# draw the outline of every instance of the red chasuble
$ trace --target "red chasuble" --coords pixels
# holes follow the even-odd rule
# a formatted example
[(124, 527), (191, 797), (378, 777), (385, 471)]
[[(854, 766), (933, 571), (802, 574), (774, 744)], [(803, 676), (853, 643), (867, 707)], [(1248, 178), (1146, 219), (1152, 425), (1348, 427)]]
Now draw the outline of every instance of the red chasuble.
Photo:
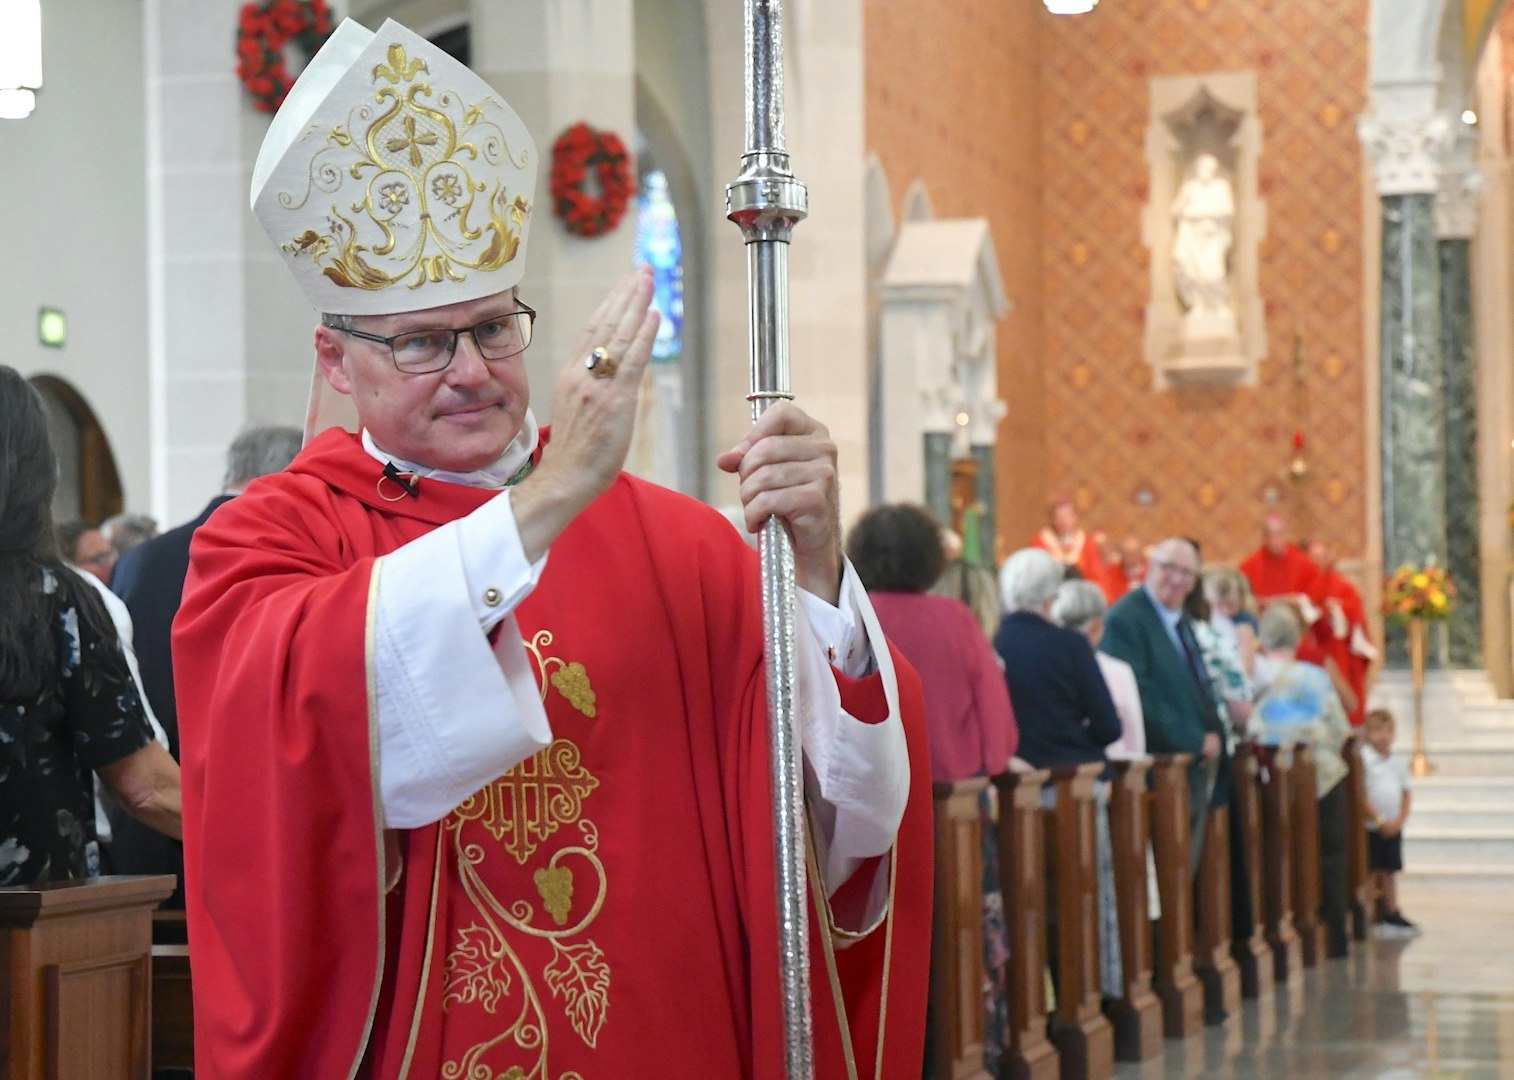
[(1275, 555), (1264, 547), (1260, 548), (1240, 564), (1239, 570), (1248, 580), (1259, 604), (1264, 607), (1275, 599), (1300, 594), (1308, 595), (1317, 605), (1318, 599), (1312, 590), (1319, 569), (1306, 553), (1290, 544), (1281, 555)]
[[(1333, 661), (1356, 697), (1354, 707), (1348, 709), (1348, 716), (1353, 727), (1365, 724), (1367, 680), (1370, 662), (1352, 650), (1351, 643), (1358, 628), (1364, 635), (1367, 630), (1364, 604), (1356, 586), (1332, 568), (1319, 571), (1310, 591), (1311, 598), (1326, 612), (1311, 628), (1301, 643), (1298, 653), (1300, 659), (1325, 666), (1327, 660)], [(1337, 635), (1335, 626), (1326, 609), (1326, 601), (1332, 599), (1340, 603), (1345, 625), (1345, 635)]]
[[(1066, 567), (1077, 567), (1083, 579), (1098, 585), (1108, 593), (1110, 587), (1103, 561), (1096, 542), (1084, 529), (1079, 531), (1066, 543), (1049, 528), (1042, 528), (1032, 540), (1030, 546), (1047, 551)], [(1110, 597), (1111, 602), (1119, 597)]]
[[(379, 803), (371, 638), (384, 553), (472, 510), (496, 493), (422, 479), (416, 499), (400, 495), (352, 435), (332, 431), (314, 442), (285, 473), (256, 482), (199, 529), (174, 641), (183, 754), (187, 902), (195, 980), (197, 1073), (203, 1078), (466, 1076), (599, 1080), (781, 1077), (783, 1056), (758, 572), (753, 554), (724, 520), (703, 505), (624, 475), (557, 539), (538, 587), (515, 612), (555, 740), (431, 826), (385, 835)], [(891, 859), (882, 860), (893, 902), (884, 925), (828, 959), (828, 904), (812, 911), (812, 977), (817, 1077), (866, 1077), (917, 1078), (922, 1052), (932, 877), (930, 780), (918, 678), (894, 653), (911, 763), (910, 801)], [(866, 721), (884, 715), (882, 680), (837, 678), (845, 708)], [(386, 894), (385, 839), (402, 874)], [(859, 873), (837, 896), (866, 884)]]

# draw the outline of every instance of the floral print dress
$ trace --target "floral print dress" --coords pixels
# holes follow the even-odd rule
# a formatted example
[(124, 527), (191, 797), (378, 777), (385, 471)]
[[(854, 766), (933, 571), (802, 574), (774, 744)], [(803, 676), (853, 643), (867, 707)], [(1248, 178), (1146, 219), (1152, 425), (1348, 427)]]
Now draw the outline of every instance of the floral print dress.
[(92, 772), (142, 748), (154, 738), (119, 644), (113, 635), (101, 638), (78, 613), (78, 596), (89, 587), (68, 572), (58, 576), (44, 569), (41, 587), (51, 601), (50, 623), (59, 663), (55, 678), (26, 700), (0, 699), (0, 886), (22, 885), (86, 877), (94, 871), (95, 834)]

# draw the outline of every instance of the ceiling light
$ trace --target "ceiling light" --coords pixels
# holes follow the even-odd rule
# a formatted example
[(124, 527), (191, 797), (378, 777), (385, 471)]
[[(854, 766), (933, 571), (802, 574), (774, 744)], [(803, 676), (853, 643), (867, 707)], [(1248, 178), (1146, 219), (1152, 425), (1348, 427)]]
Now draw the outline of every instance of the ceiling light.
[(42, 86), (41, 26), (40, 0), (0, 0), (0, 119), (22, 119), (32, 112), (35, 104), (35, 90)]

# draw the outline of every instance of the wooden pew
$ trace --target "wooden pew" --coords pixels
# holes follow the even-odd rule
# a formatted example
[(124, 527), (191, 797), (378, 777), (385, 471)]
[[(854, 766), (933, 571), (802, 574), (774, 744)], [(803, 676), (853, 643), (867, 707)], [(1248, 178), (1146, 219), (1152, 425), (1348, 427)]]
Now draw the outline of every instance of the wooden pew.
[(1272, 951), (1275, 982), (1283, 983), (1302, 969), (1302, 946), (1293, 921), (1293, 911), (1290, 768), (1292, 754), (1287, 748), (1259, 747), (1256, 753), (1262, 769), (1263, 875), (1264, 916), (1266, 939)]
[(1220, 1023), (1239, 1007), (1241, 997), (1240, 972), (1231, 954), (1232, 923), (1229, 807), (1222, 806), (1211, 810), (1205, 831), (1195, 892), (1197, 912), (1194, 969), (1203, 989), (1205, 1023)]
[(0, 1040), (0, 1079), (11, 1080), (81, 1077), (146, 1077), (149, 1073), (151, 911), (174, 891), (176, 880), (172, 875), (109, 877), (25, 887), (0, 888), (0, 998), (4, 998), (4, 1033)]
[(1291, 773), (1292, 877), (1294, 925), (1301, 943), (1302, 959), (1304, 967), (1313, 967), (1325, 957), (1325, 928), (1320, 915), (1320, 866), (1318, 801), (1312, 747), (1301, 744), (1294, 747)]
[(1150, 835), (1148, 783), (1149, 760), (1114, 762), (1109, 806), (1110, 828), (1114, 861), (1122, 959), (1124, 997), (1105, 1007), (1114, 1030), (1115, 1056), (1119, 1061), (1144, 1061), (1162, 1051), (1162, 1005), (1152, 989), (1152, 935), (1148, 896), (1148, 855)]
[(1202, 1028), (1203, 990), (1193, 971), (1192, 950), (1193, 927), (1187, 770), (1191, 755), (1159, 755), (1153, 759), (1151, 793), (1152, 838), (1157, 870), (1161, 915), (1156, 931), (1154, 986), (1163, 1008), (1164, 1032), (1169, 1038), (1184, 1038)]
[(1348, 767), (1347, 783), (1347, 899), (1352, 937), (1362, 942), (1369, 936), (1377, 894), (1369, 869), (1367, 832), (1368, 810), (1366, 801), (1365, 770), (1360, 756), (1363, 740), (1360, 734), (1354, 733), (1347, 741), (1343, 754)]
[(1049, 827), (1045, 836), (1048, 880), (1052, 883), (1057, 917), (1055, 931), (1056, 1006), (1051, 1017), (1051, 1037), (1060, 1054), (1062, 1080), (1106, 1080), (1114, 1075), (1113, 1031), (1101, 1008), (1096, 822), (1097, 805), (1095, 787), (1104, 765), (1097, 762), (1078, 766), (1065, 766), (1052, 769), (1056, 794), (1056, 807), (1048, 812)]
[(1264, 879), (1262, 804), (1258, 762), (1255, 747), (1249, 743), (1241, 743), (1234, 754), (1235, 795), (1232, 801), (1232, 834), (1237, 838), (1231, 849), (1231, 857), (1242, 864), (1249, 901), (1248, 925), (1235, 924), (1232, 931), (1231, 952), (1239, 971), (1242, 997), (1257, 998), (1272, 989), (1274, 970), (1265, 930)]
[(155, 912), (153, 916), (152, 975), (152, 1058), (155, 1068), (193, 1071), (193, 1005), (185, 913), (181, 910)]
[(989, 1074), (983, 1069), (985, 1013), (984, 1000), (982, 822), (978, 801), (988, 782), (985, 778), (934, 784), (935, 862), (933, 930), (929, 986), (933, 1039), (933, 1075), (940, 1080), (987, 1080)]
[(1006, 975), (1010, 1022), (1009, 1045), (1001, 1060), (998, 1080), (1058, 1080), (1061, 1060), (1047, 1033), (1048, 1011), (1046, 993), (1047, 955), (1046, 882), (1041, 791), (1050, 774), (1044, 770), (1022, 773), (1008, 773), (992, 778), (1001, 795), (998, 836), (1000, 871), (1010, 949)]

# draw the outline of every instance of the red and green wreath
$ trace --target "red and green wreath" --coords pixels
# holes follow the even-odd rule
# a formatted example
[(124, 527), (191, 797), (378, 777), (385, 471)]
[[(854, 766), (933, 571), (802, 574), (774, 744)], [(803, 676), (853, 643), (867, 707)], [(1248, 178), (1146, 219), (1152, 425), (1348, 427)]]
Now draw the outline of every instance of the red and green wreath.
[(244, 4), (240, 15), (236, 46), (238, 75), (258, 110), (271, 113), (279, 108), (294, 83), (284, 55), (284, 48), (293, 41), (309, 56), (313, 56), (331, 33), (331, 13), (325, 0), (266, 0)]
[[(624, 215), (633, 189), (629, 155), (622, 140), (613, 133), (598, 131), (581, 122), (569, 127), (553, 144), (550, 189), (555, 213), (570, 233), (588, 238), (600, 236), (616, 228)], [(599, 194), (591, 194), (587, 186), (591, 173)]]

